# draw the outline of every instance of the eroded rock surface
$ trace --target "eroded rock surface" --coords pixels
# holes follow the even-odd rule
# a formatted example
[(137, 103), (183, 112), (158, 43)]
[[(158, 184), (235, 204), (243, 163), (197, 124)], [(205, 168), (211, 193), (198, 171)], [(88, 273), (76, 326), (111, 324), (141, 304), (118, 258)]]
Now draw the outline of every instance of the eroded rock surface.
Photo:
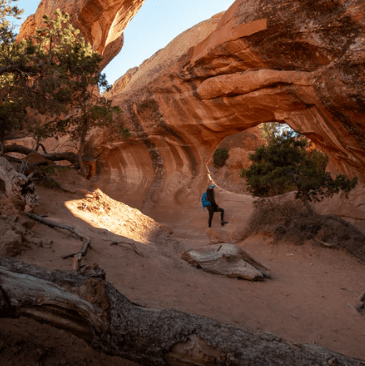
[[(337, 3), (326, 1), (314, 2), (249, 1), (237, 0), (227, 12), (200, 24), (185, 32), (143, 64), (131, 79), (127, 87), (111, 99), (124, 110), (120, 121), (133, 132), (130, 141), (111, 143), (110, 137), (98, 138), (95, 142), (105, 151), (100, 182), (106, 190), (117, 192), (117, 187), (124, 187), (116, 195), (146, 212), (159, 207), (176, 211), (176, 207), (191, 207), (198, 204), (199, 198), (207, 183), (207, 164), (217, 146), (225, 137), (265, 122), (275, 121), (288, 123), (292, 128), (299, 129), (330, 157), (330, 172), (358, 176), (364, 182), (364, 111), (365, 99), (363, 50), (364, 44), (364, 4), (349, 0)], [(365, 219), (365, 211), (360, 214)]]
[[(112, 196), (157, 217), (161, 214), (168, 215), (197, 206), (208, 181), (207, 164), (217, 146), (225, 137), (248, 129), (261, 123), (275, 121), (289, 124), (293, 129), (299, 129), (329, 156), (331, 173), (344, 173), (365, 180), (365, 132), (364, 19), (365, 3), (348, 0), (337, 2), (322, 0), (316, 2), (267, 0), (260, 1), (238, 0), (226, 11), (186, 31), (140, 66), (127, 85), (112, 91), (112, 101), (124, 111), (119, 121), (133, 133), (128, 141), (114, 141), (112, 136), (97, 134), (93, 142), (104, 156), (98, 167), (98, 185)], [(74, 24), (108, 61), (120, 50), (122, 30), (144, 1), (90, 1), (82, 6), (59, 1), (46, 0), (41, 3), (36, 15), (25, 23), (22, 29), (33, 29), (43, 12), (49, 13), (58, 7), (72, 14)], [(356, 217), (365, 220), (364, 202), (357, 199)]]
[(28, 17), (20, 29), (19, 36), (21, 38), (34, 34), (36, 29), (44, 27), (43, 18), (43, 14), (52, 15), (55, 10), (59, 9), (63, 12), (67, 12), (71, 17), (71, 21), (76, 29), (80, 29), (81, 33), (90, 44), (92, 44), (94, 50), (100, 53), (103, 57), (103, 66), (106, 66), (119, 52), (123, 45), (123, 32), (130, 21), (138, 11), (143, 4), (145, 0), (90, 0), (86, 1), (46, 0), (42, 0), (39, 5), (36, 13)]

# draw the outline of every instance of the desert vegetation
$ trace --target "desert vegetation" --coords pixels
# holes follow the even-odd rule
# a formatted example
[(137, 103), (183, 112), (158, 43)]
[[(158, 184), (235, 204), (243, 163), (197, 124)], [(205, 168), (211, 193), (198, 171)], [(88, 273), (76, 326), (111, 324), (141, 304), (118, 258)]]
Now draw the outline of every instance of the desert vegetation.
[(225, 163), (229, 156), (228, 150), (225, 148), (219, 148), (215, 150), (213, 157), (214, 164), (215, 168), (219, 168), (224, 166)]
[(311, 215), (313, 212), (309, 202), (314, 201), (320, 202), (324, 197), (330, 197), (342, 191), (347, 194), (356, 186), (358, 179), (357, 177), (350, 179), (343, 174), (337, 175), (334, 179), (330, 173), (325, 171), (326, 163), (326, 156), (318, 150), (308, 149), (308, 140), (297, 131), (287, 130), (278, 132), (273, 131), (268, 140), (268, 144), (256, 149), (255, 153), (250, 155), (251, 165), (248, 169), (243, 169), (240, 174), (248, 183), (250, 192), (257, 197), (268, 197), (286, 193), (295, 190), (296, 192), (295, 198), (301, 200)]
[(42, 139), (53, 136), (59, 136), (67, 134), (76, 145), (76, 157), (71, 154), (53, 156), (52, 160), (67, 160), (73, 163), (77, 161), (84, 175), (87, 175), (83, 158), (88, 132), (95, 127), (107, 127), (121, 137), (128, 137), (130, 132), (114, 119), (121, 112), (120, 108), (112, 105), (106, 98), (100, 96), (99, 92), (109, 88), (105, 75), (100, 72), (102, 58), (98, 53), (93, 51), (91, 45), (86, 43), (79, 30), (75, 29), (69, 21), (69, 15), (58, 10), (51, 16), (43, 15), (44, 27), (37, 30), (35, 35), (21, 40), (17, 40), (13, 25), (8, 19), (12, 17), (18, 18), (22, 12), (15, 6), (11, 6), (12, 1), (6, 0), (1, 2), (0, 63), (0, 142), (3, 153), (16, 152), (31, 153), (27, 149), (14, 146), (4, 147), (4, 139), (9, 139), (14, 130), (26, 129), (35, 139), (34, 150), (38, 152)]
[[(230, 227), (207, 231), (205, 217), (193, 207), (196, 180), (207, 179), (203, 161), (193, 158), (200, 155), (200, 139), (193, 147), (190, 140), (170, 127), (156, 100), (142, 101), (145, 96), (142, 92), (131, 102), (122, 105), (136, 132), (136, 140), (123, 146), (131, 149), (126, 157), (114, 146), (131, 135), (118, 116), (122, 111), (98, 93), (109, 85), (100, 71), (102, 59), (71, 25), (68, 14), (57, 11), (51, 16), (44, 16), (44, 25), (32, 36), (19, 41), (7, 17), (18, 17), (22, 12), (8, 0), (0, 0), (0, 179), (5, 185), (0, 193), (0, 224), (10, 250), (0, 257), (0, 316), (6, 320), (28, 317), (74, 334), (100, 352), (122, 358), (144, 365), (231, 365), (277, 363), (289, 366), (314, 364), (360, 365), (364, 362), (352, 358), (357, 351), (361, 358), (365, 351), (356, 349), (362, 338), (344, 346), (347, 356), (337, 353), (335, 331), (343, 339), (361, 335), (362, 329), (350, 329), (353, 316), (363, 318), (364, 300), (361, 265), (350, 256), (333, 257), (333, 277), (343, 282), (328, 286), (320, 257), (315, 274), (310, 264), (293, 255), (294, 248), (307, 249), (310, 242), (329, 253), (335, 248), (344, 249), (363, 263), (365, 242), (363, 234), (347, 222), (333, 215), (316, 215), (311, 203), (340, 194), (346, 196), (357, 185), (357, 179), (341, 175), (335, 177), (326, 172), (327, 156), (309, 146), (308, 142), (298, 131), (282, 130), (277, 123), (264, 128), (266, 143), (252, 154), (252, 166), (241, 172), (257, 202), (254, 210), (252, 195), (225, 194)], [(118, 140), (115, 145), (104, 140), (100, 145), (110, 149), (109, 172), (103, 174), (105, 179), (118, 181), (118, 188), (129, 193), (122, 164), (135, 174), (133, 184), (139, 189), (141, 180), (146, 188), (137, 192), (149, 210), (133, 208), (109, 196), (94, 185), (92, 163), (98, 157), (87, 152), (89, 132), (94, 128), (110, 130)], [(200, 248), (206, 240), (209, 250), (229, 267), (235, 267), (238, 255), (259, 267), (261, 274), (253, 273), (251, 279), (262, 280), (257, 286), (233, 279), (232, 271), (227, 271), (228, 277), (220, 276), (210, 254), (199, 263), (193, 258), (194, 268), (183, 261), (184, 251)], [(18, 364), (27, 366), (30, 359), (45, 364), (50, 353), (44, 345), (22, 347), (0, 331), (0, 358), (14, 346), (14, 355), (37, 351)], [(68, 136), (76, 144), (73, 151), (48, 153), (42, 143), (46, 138)], [(346, 298), (347, 291), (358, 296), (361, 291), (355, 314), (347, 315), (342, 308), (334, 310), (334, 305)], [(207, 129), (204, 150), (211, 157), (213, 147), (225, 130)], [(170, 164), (168, 155), (159, 154), (159, 137), (175, 146), (174, 155), (180, 164)], [(212, 157), (217, 168), (223, 171), (231, 153), (228, 149), (217, 149)], [(259, 83), (253, 88), (274, 90), (292, 82), (285, 77), (277, 79), (269, 77), (269, 85)], [(5, 143), (21, 133), (34, 138), (34, 148)], [(264, 259), (265, 265), (249, 256), (240, 246), (246, 245)], [(345, 278), (350, 270), (337, 267), (342, 259), (349, 266), (356, 280), (349, 284)], [(291, 251), (275, 258), (271, 250), (275, 251), (279, 244)], [(307, 331), (319, 319), (321, 329), (312, 337)], [(37, 208), (39, 198), (35, 190), (35, 178), (46, 184), (37, 188), (43, 197)], [(320, 343), (327, 324), (337, 327)], [(134, 149), (138, 139), (148, 152), (139, 160), (142, 149)], [(75, 339), (71, 336), (64, 341), (70, 352)], [(331, 296), (328, 301), (324, 297), (319, 279)], [(15, 153), (40, 159), (30, 163)], [(168, 179), (164, 169), (174, 170), (173, 179)], [(65, 168), (53, 164), (62, 160), (69, 162)], [(188, 94), (181, 89), (174, 89), (174, 96)], [(195, 78), (188, 88), (197, 87), (201, 81)], [(184, 125), (187, 134), (194, 125), (190, 121)], [(155, 213), (160, 215), (162, 225), (151, 218)], [(251, 216), (248, 232), (241, 230)], [(300, 275), (294, 273), (299, 264), (304, 268)], [(236, 92), (229, 92), (224, 98), (236, 98)], [(161, 198), (171, 206), (158, 205)], [(292, 334), (302, 336), (300, 345)], [(263, 242), (267, 233), (273, 242)], [(237, 33), (235, 41), (247, 36)], [(164, 82), (163, 94), (170, 95)], [(144, 167), (151, 179), (144, 179)], [(148, 163), (148, 153), (152, 158), (154, 165)], [(178, 219), (177, 207), (184, 216)], [(223, 244), (234, 239), (238, 244)], [(153, 88), (147, 86), (149, 99)], [(63, 189), (63, 183), (70, 185), (71, 189)], [(18, 204), (9, 208), (11, 199)], [(201, 275), (201, 268), (211, 270)], [(316, 279), (309, 281), (306, 272)], [(306, 292), (299, 287), (308, 284)], [(107, 361), (94, 363), (113, 365)], [(327, 312), (333, 319), (324, 319)], [(175, 126), (178, 130), (178, 112)]]

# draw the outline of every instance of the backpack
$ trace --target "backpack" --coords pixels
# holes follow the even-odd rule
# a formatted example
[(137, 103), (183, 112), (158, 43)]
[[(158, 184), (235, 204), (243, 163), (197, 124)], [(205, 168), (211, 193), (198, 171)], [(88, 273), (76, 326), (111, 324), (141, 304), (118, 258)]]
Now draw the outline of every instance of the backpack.
[(204, 208), (210, 205), (212, 204), (208, 201), (207, 196), (207, 192), (204, 192), (201, 198), (202, 207)]

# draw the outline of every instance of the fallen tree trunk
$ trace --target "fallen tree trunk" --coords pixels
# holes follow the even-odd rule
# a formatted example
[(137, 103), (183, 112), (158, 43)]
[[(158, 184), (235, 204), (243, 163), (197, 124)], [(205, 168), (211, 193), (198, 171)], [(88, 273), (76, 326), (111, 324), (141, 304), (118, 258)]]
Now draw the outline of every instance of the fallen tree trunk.
[(174, 310), (157, 310), (144, 308), (130, 301), (110, 284), (100, 279), (89, 278), (73, 272), (59, 272), (0, 257), (0, 317), (11, 317), (24, 315), (60, 328), (67, 330), (84, 339), (94, 348), (105, 353), (132, 360), (142, 365), (249, 365), (320, 365), (327, 366), (331, 364), (353, 366), (365, 365), (365, 361), (354, 360), (316, 345), (297, 345), (291, 344), (270, 333), (256, 334), (239, 327), (226, 324), (207, 318)]
[(36, 187), (30, 176), (26, 176), (22, 174), (17, 172), (12, 165), (8, 162), (6, 158), (0, 156), (0, 180), (3, 180), (5, 184), (5, 192), (7, 196), (11, 199), (15, 201), (20, 201), (24, 203), (25, 209), (27, 212), (38, 205), (39, 198), (35, 191)]
[(51, 161), (60, 161), (64, 160), (68, 161), (72, 164), (77, 164), (78, 162), (78, 155), (72, 152), (52, 153), (48, 154), (44, 153), (41, 153), (35, 150), (28, 148), (24, 146), (15, 144), (10, 144), (12, 145), (4, 145), (4, 153), (11, 153), (13, 152), (28, 155), (32, 153), (38, 154), (43, 157)]

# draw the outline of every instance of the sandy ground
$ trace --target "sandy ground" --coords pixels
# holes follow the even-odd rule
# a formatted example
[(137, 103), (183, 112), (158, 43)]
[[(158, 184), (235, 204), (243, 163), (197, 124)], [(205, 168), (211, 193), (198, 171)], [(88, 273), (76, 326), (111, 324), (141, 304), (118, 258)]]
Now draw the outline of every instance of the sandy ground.
[[(111, 199), (99, 190), (90, 195), (81, 192), (69, 193), (40, 187), (41, 204), (34, 213), (48, 214), (48, 219), (73, 226), (91, 238), (92, 250), (88, 252), (83, 264), (98, 263), (106, 272), (107, 280), (131, 300), (151, 308), (172, 308), (213, 318), (225, 322), (241, 326), (256, 332), (270, 332), (296, 343), (314, 343), (351, 357), (365, 359), (365, 315), (354, 312), (347, 304), (356, 304), (358, 297), (365, 289), (365, 267), (355, 258), (343, 251), (320, 247), (309, 242), (301, 246), (285, 242), (274, 244), (270, 236), (256, 235), (236, 244), (242, 247), (256, 259), (271, 268), (272, 278), (263, 282), (251, 282), (208, 273), (193, 267), (180, 259), (182, 252), (210, 244), (206, 232), (206, 214), (199, 212), (201, 225), (190, 225), (189, 220), (176, 222), (172, 216), (160, 221), (173, 229), (174, 233), (170, 234), (158, 224), (138, 211)], [(17, 365), (137, 365), (128, 361), (104, 355), (93, 350), (82, 341), (68, 334), (25, 318), (0, 320), (0, 366)], [(63, 230), (53, 229), (37, 222), (31, 229), (41, 237), (51, 240), (51, 244), (25, 250), (17, 259), (30, 263), (58, 270), (72, 270), (72, 259), (63, 260), (60, 256), (80, 251), (82, 244)], [(110, 245), (113, 241), (121, 244)]]

